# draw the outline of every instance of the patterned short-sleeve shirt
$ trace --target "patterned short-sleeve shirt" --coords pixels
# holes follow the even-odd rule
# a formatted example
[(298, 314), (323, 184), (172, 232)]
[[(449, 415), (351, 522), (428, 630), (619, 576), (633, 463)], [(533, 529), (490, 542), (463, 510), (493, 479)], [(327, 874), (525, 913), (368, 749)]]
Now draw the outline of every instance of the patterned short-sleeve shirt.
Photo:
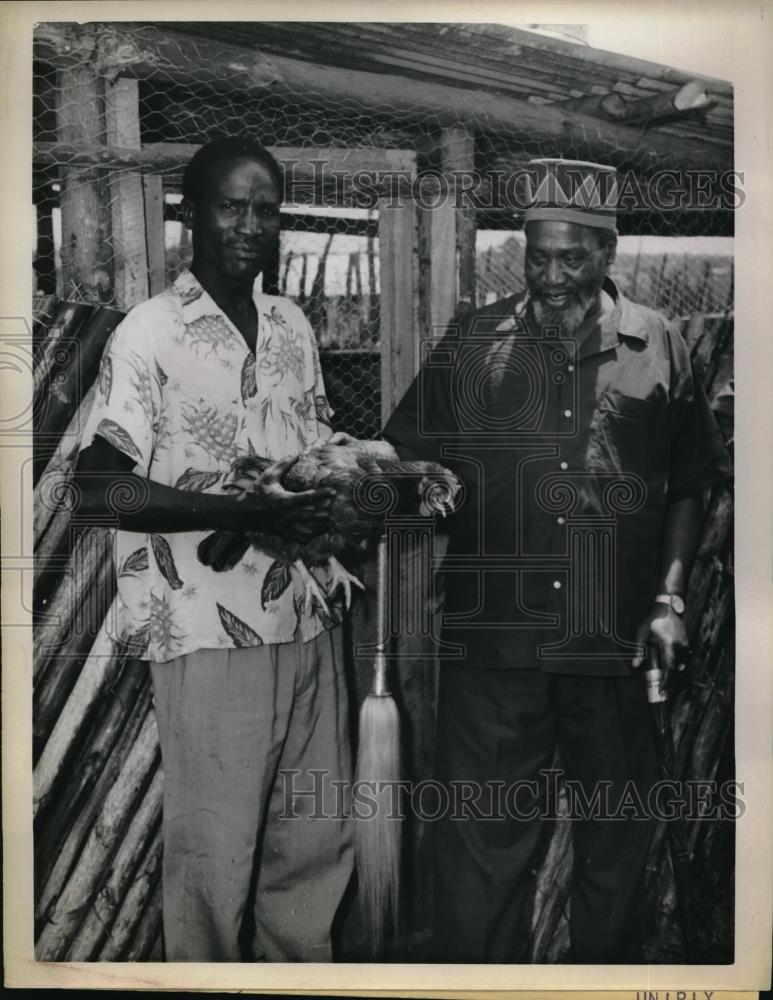
[[(181, 491), (221, 493), (235, 458), (251, 453), (279, 459), (330, 435), (330, 416), (313, 332), (300, 308), (285, 298), (254, 292), (259, 324), (255, 355), (243, 337), (190, 272), (185, 271), (169, 289), (131, 310), (107, 343), (100, 368), (95, 399), (82, 436), (81, 449), (87, 448), (98, 434), (135, 461), (135, 473)], [(216, 573), (197, 559), (197, 546), (210, 531), (151, 533), (116, 531), (117, 614), (110, 627), (115, 637), (129, 643), (134, 655), (160, 663), (202, 648), (226, 648), (293, 641), (298, 627), (305, 641), (322, 632), (325, 622), (301, 609), (296, 584), (288, 569), (267, 554), (251, 549), (231, 571)]]

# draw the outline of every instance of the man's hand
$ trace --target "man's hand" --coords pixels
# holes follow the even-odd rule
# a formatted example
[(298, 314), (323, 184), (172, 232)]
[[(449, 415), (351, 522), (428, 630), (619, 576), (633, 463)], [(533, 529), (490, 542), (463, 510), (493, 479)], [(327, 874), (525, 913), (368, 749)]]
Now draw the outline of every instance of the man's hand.
[[(651, 645), (657, 647), (661, 667), (664, 672), (664, 687), (667, 683), (672, 670), (684, 671), (689, 645), (686, 630), (683, 620), (672, 608), (665, 604), (655, 604), (640, 625), (636, 633), (635, 642), (644, 646)], [(635, 657), (632, 662), (633, 668), (638, 668), (646, 659), (646, 654)]]
[[(238, 500), (254, 505), (257, 511), (261, 511), (261, 530), (271, 530), (290, 540), (304, 543), (329, 529), (330, 504), (336, 491), (326, 487), (298, 492), (287, 491), (281, 484), (281, 479), (296, 460), (294, 455), (276, 462), (262, 473), (248, 472), (226, 488), (230, 491), (239, 491)], [(268, 513), (269, 523), (265, 524)]]

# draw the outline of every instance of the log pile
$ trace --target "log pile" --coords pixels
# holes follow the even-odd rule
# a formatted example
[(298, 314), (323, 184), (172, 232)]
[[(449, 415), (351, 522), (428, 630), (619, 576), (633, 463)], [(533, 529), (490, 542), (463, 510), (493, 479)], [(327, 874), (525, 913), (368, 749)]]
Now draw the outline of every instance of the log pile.
[[(35, 517), (39, 610), (46, 613), (35, 626), (34, 734), (36, 763), (34, 776), (36, 957), (41, 961), (146, 960), (159, 957), (161, 856), (160, 827), (162, 772), (147, 668), (112, 639), (108, 627), (114, 584), (108, 529), (88, 527), (70, 539), (72, 496), (66, 489), (90, 395), (84, 383), (59, 420), (60, 439), (37, 483)], [(690, 668), (695, 684), (674, 702), (673, 717), (680, 777), (708, 779), (732, 773), (733, 665), (732, 496), (720, 487), (710, 497), (701, 546), (691, 580), (687, 619), (693, 649)], [(565, 958), (571, 851), (569, 822), (557, 821), (535, 877), (531, 940), (525, 943), (526, 961), (551, 962)], [(427, 776), (432, 742), (432, 653), (417, 647), (414, 661), (400, 665), (400, 701), (407, 716), (413, 776)], [(693, 319), (684, 330), (710, 399), (718, 397), (732, 371), (732, 321)], [(674, 895), (662, 829), (655, 837), (650, 860), (650, 891), (657, 916), (652, 942), (666, 941), (673, 932)], [(407, 958), (417, 939), (425, 936), (427, 847), (421, 830), (412, 829), (417, 840), (408, 853), (413, 860), (412, 938), (390, 958)], [(694, 822), (689, 830), (696, 878), (711, 865), (720, 837), (714, 825)], [(88, 331), (95, 310), (79, 315), (80, 329)], [(357, 954), (357, 928), (349, 930), (349, 954)], [(355, 642), (369, 641), (355, 621)], [(44, 342), (40, 365), (54, 353)], [(93, 338), (92, 351), (101, 351), (102, 337)]]

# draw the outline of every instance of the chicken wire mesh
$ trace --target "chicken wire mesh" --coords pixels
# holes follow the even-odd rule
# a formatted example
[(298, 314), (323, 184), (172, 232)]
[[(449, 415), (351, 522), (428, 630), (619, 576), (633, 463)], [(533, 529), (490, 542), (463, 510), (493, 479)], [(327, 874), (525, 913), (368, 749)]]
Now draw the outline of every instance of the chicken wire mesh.
[[(697, 313), (714, 318), (732, 316), (734, 269), (732, 239), (728, 237), (695, 236), (688, 237), (623, 236), (619, 238), (616, 260), (609, 272), (625, 295), (663, 313), (673, 320), (686, 319)], [(522, 231), (479, 230), (476, 234), (476, 287), (479, 304), (488, 304), (525, 287), (524, 270), (525, 238)]]
[[(357, 49), (330, 26), (282, 26), (125, 23), (38, 27), (34, 71), (34, 187), (38, 227), (35, 261), (36, 291), (66, 299), (127, 307), (125, 285), (146, 268), (146, 295), (158, 290), (186, 264), (190, 251), (179, 211), (181, 169), (195, 147), (221, 135), (248, 134), (291, 153), (367, 149), (387, 163), (389, 151), (405, 150), (415, 157), (417, 173), (449, 168), (444, 137), (450, 129), (471, 140), (476, 174), (485, 179), (544, 155), (588, 159), (588, 151), (574, 132), (550, 137), (525, 127), (508, 132), (485, 110), (476, 118), (462, 101), (457, 117), (408, 84), (391, 103), (386, 93), (380, 103), (357, 92), (318, 94), (313, 84), (286, 77), (274, 52), (316, 36), (320, 58), (357, 65)], [(381, 426), (378, 213), (329, 177), (311, 183), (303, 176), (287, 189), (280, 258), (274, 273), (263, 276), (268, 288), (300, 303), (316, 332), (332, 404), (341, 428), (367, 437)], [(714, 242), (718, 216), (708, 211), (654, 212), (651, 208), (627, 219), (637, 236), (623, 237), (614, 274), (631, 297), (677, 318), (698, 312), (727, 315), (732, 307), (732, 257), (727, 238), (719, 249)], [(473, 288), (460, 289), (460, 295), (483, 305), (522, 286), (523, 239), (512, 211), (494, 206), (478, 214)], [(611, 90), (634, 93), (633, 77), (620, 73), (613, 84), (601, 63), (577, 79), (547, 51), (529, 68), (540, 53), (521, 51), (529, 102), (536, 107)], [(610, 139), (593, 157), (642, 176), (651, 168), (652, 151), (644, 134), (640, 148), (621, 149)], [(478, 26), (478, 39), (497, 66), (508, 56), (499, 32)], [(464, 25), (433, 25), (447, 50), (463, 58)], [(368, 45), (384, 47), (382, 25), (356, 25)], [(422, 25), (405, 26), (405, 49), (426, 46)], [(156, 268), (137, 256), (137, 228), (148, 247), (156, 246)], [(275, 60), (263, 74), (253, 59), (257, 44)], [(657, 94), (662, 82), (643, 80), (636, 94)], [(498, 99), (497, 85), (482, 77), (479, 93)], [(154, 196), (164, 201), (155, 222), (147, 210)], [(125, 204), (135, 197), (139, 215), (127, 218)], [(685, 134), (698, 127), (687, 120)]]

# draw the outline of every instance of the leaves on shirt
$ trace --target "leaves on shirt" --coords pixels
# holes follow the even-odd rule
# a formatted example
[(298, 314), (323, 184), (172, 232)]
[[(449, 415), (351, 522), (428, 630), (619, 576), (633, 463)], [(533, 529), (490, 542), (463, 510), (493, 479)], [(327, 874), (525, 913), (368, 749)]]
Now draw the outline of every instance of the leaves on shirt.
[(265, 611), (269, 601), (278, 599), (291, 583), (291, 572), (289, 563), (277, 560), (272, 563), (265, 575), (261, 592), (261, 606)]
[(178, 479), (175, 484), (175, 488), (195, 492), (203, 492), (212, 486), (220, 479), (221, 473), (216, 471), (202, 471), (189, 467)]
[(241, 391), (242, 401), (245, 405), (247, 400), (257, 394), (257, 381), (256, 374), (255, 355), (250, 351), (245, 358), (241, 372)]
[(330, 426), (331, 422), (331, 416), (328, 402), (325, 396), (321, 394), (315, 396), (314, 401), (316, 416), (318, 421), (326, 425)]
[(134, 574), (147, 570), (149, 565), (147, 548), (143, 546), (130, 554), (122, 564), (119, 571), (119, 576)]
[(105, 418), (100, 421), (95, 433), (103, 437), (111, 444), (120, 451), (135, 459), (139, 462), (143, 461), (142, 454), (129, 433), (115, 421)]
[(156, 372), (159, 383), (162, 387), (168, 382), (168, 377), (160, 366), (157, 361), (155, 362)]
[(225, 631), (234, 643), (237, 648), (246, 648), (263, 644), (263, 640), (254, 630), (221, 604), (216, 602), (221, 622)]
[(106, 403), (109, 403), (113, 379), (113, 374), (112, 361), (109, 354), (104, 354), (101, 361), (98, 376), (98, 386), (99, 390), (104, 397)]
[(178, 575), (169, 544), (165, 538), (159, 534), (150, 534), (149, 536), (156, 561), (163, 576), (171, 588), (177, 590), (183, 586), (183, 582)]

